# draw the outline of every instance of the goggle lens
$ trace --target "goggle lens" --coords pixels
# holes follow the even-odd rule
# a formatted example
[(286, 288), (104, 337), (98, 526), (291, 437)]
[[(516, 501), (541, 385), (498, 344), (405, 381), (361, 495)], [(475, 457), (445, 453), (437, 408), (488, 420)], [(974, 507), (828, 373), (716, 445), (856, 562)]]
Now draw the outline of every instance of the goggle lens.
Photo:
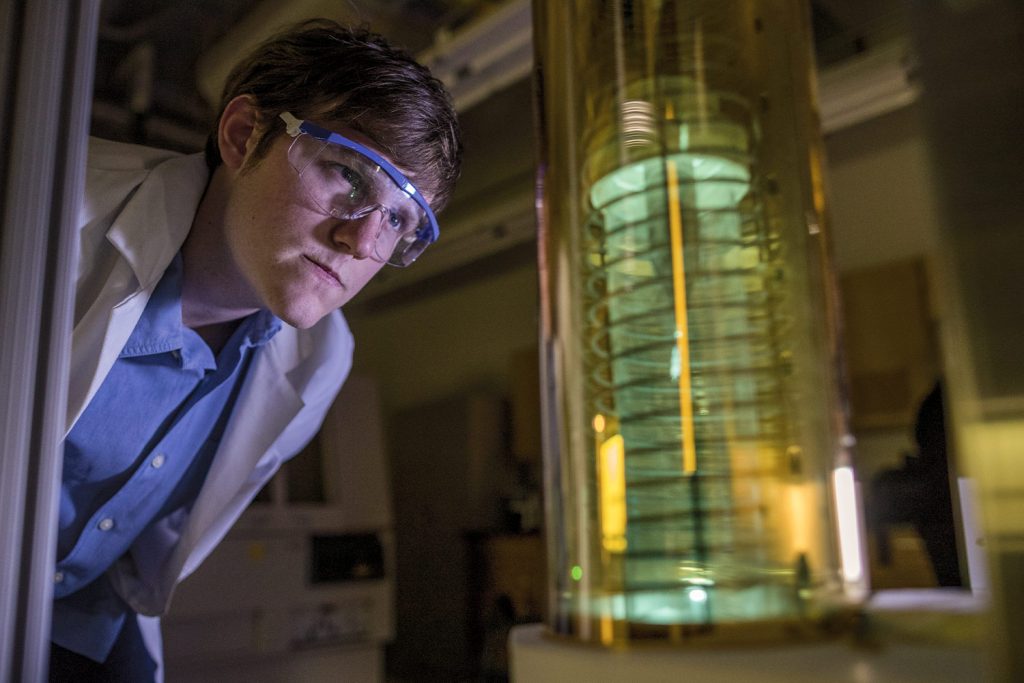
[[(432, 225), (432, 217), (408, 190), (416, 191), (409, 182), (403, 187), (376, 161), (356, 149), (313, 136), (300, 129), (295, 131), (288, 152), (288, 157), (311, 201), (321, 212), (341, 220), (353, 220), (375, 214), (378, 221), (374, 259), (396, 266), (408, 266), (435, 240), (435, 229)], [(281, 115), (289, 125), (289, 134), (293, 133), (293, 125), (305, 124)], [(329, 134), (357, 147), (336, 133)]]

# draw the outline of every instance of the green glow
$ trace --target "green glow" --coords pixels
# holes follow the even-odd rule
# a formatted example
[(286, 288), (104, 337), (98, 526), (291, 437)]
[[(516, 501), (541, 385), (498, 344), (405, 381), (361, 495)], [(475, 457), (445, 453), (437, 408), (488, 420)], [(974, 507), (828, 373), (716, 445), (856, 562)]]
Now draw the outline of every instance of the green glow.
[(574, 581), (579, 581), (582, 579), (583, 573), (583, 569), (578, 565), (574, 565), (571, 570), (571, 575)]
[[(599, 178), (589, 190), (595, 237), (588, 275), (590, 334), (607, 360), (592, 378), (595, 403), (591, 411), (616, 417), (627, 445), (626, 486), (628, 552), (623, 555), (623, 586), (630, 596), (627, 619), (654, 623), (703, 622), (713, 613), (719, 617), (752, 618), (788, 612), (790, 588), (751, 587), (740, 576), (767, 573), (776, 558), (766, 557), (755, 511), (762, 502), (736, 487), (733, 470), (737, 453), (761, 455), (776, 448), (779, 378), (766, 370), (774, 363), (772, 299), (768, 296), (767, 232), (757, 191), (752, 187), (746, 137), (733, 136), (740, 144), (708, 152), (682, 151), (631, 162)], [(681, 221), (691, 396), (681, 396), (670, 217), (675, 210)], [(680, 401), (692, 401), (697, 474), (683, 472)], [(673, 165), (679, 187), (667, 188), (667, 165)], [(725, 142), (726, 126), (715, 141)]]

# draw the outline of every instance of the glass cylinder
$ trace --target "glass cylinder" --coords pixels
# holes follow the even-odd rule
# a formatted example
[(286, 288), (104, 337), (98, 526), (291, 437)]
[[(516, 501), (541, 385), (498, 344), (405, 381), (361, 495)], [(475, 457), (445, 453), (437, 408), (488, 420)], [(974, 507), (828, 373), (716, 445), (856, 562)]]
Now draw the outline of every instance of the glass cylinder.
[(539, 206), (546, 491), (551, 591), (550, 625), (555, 632), (609, 645), (646, 638), (680, 641), (713, 636), (752, 640), (828, 632), (865, 589), (861, 539), (840, 381), (833, 277), (829, 262), (820, 132), (815, 102), (809, 8), (806, 2), (767, 0), (537, 0), (534, 5), (540, 135)]
[(911, 16), (923, 87), (921, 99), (940, 205), (938, 254), (943, 340), (948, 395), (959, 468), (973, 480), (982, 520), (982, 534), (990, 577), (970, 576), (972, 586), (991, 585), (991, 628), (984, 640), (991, 647), (992, 681), (1024, 681), (1024, 619), (1020, 616), (1024, 606), (1024, 364), (1020, 359), (1020, 341), (1024, 335), (1020, 262), (1024, 252), (1024, 136), (1020, 133), (1024, 114), (1024, 6), (1018, 0), (914, 1)]

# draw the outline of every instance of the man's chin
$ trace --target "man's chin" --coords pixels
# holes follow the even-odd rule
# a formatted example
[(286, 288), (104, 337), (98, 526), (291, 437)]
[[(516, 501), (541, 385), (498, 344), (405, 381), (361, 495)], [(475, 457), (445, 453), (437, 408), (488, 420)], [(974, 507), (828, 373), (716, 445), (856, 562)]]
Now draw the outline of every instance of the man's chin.
[(271, 312), (288, 325), (295, 328), (304, 330), (313, 327), (329, 313), (333, 309), (319, 310), (297, 310), (286, 308), (279, 310), (275, 310), (271, 308)]
[(275, 305), (272, 303), (266, 306), (273, 314), (285, 323), (297, 329), (307, 329), (312, 327), (334, 310), (340, 309), (351, 300), (361, 287), (354, 292), (346, 289), (343, 296), (332, 296), (327, 300), (316, 296), (306, 297), (284, 298)]

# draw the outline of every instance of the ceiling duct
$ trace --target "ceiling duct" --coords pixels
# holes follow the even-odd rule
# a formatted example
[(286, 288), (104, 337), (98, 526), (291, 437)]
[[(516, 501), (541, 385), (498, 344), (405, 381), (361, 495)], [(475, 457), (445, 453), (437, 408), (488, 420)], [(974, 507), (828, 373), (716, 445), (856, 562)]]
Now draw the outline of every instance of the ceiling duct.
[(511, 0), (493, 12), (470, 24), (456, 34), (440, 31), (432, 47), (417, 57), (449, 88), (458, 111), (465, 111), (492, 94), (531, 74), (533, 62), (531, 1), (527, 0)]
[(312, 17), (324, 17), (343, 23), (361, 19), (350, 14), (345, 3), (340, 3), (335, 0), (292, 0), (284, 3), (272, 0), (259, 3), (248, 13), (218, 42), (201, 56), (197, 65), (197, 86), (204, 98), (215, 108), (219, 106), (221, 91), (230, 71), (238, 60), (251, 49), (284, 27)]

